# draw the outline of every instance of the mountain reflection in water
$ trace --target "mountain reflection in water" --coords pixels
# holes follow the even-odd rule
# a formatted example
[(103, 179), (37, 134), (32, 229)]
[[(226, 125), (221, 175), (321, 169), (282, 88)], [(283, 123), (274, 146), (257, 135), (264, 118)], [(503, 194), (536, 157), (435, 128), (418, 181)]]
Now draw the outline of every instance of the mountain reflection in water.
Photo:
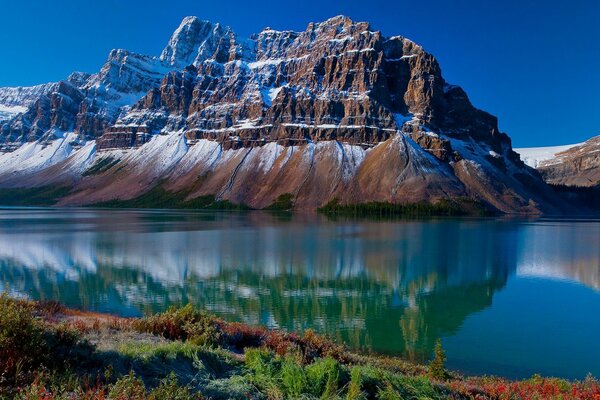
[(276, 216), (261, 212), (236, 213), (100, 210), (0, 209), (0, 282), (12, 292), (36, 299), (54, 299), (74, 307), (128, 315), (164, 310), (169, 305), (189, 302), (203, 306), (228, 319), (294, 330), (313, 328), (346, 343), (349, 347), (403, 355), (418, 361), (427, 360), (436, 338), (457, 335), (467, 318), (492, 306), (495, 295), (514, 279), (525, 277), (575, 282), (597, 292), (600, 287), (600, 223), (575, 221), (443, 220), (381, 222), (357, 221), (332, 221), (316, 216)]

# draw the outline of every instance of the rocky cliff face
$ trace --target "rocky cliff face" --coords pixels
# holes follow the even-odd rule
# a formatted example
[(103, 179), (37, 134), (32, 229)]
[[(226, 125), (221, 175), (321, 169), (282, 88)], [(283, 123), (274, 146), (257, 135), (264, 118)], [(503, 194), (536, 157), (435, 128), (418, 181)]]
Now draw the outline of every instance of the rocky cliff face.
[(321, 23), (311, 23), (303, 32), (264, 30), (248, 39), (239, 39), (231, 29), (188, 16), (175, 32), (158, 59), (114, 50), (100, 73), (87, 77), (77, 76), (59, 84), (53, 92), (43, 96), (2, 128), (2, 141), (7, 144), (41, 141), (47, 132), (73, 132), (80, 144), (62, 160), (40, 168), (20, 168), (25, 152), (19, 146), (0, 170), (0, 184), (7, 186), (65, 184), (74, 185), (71, 194), (62, 200), (63, 204), (86, 204), (113, 199), (134, 197), (160, 184), (166, 190), (186, 193), (189, 199), (206, 194), (260, 208), (271, 204), (280, 194), (291, 193), (298, 208), (314, 208), (336, 198), (343, 202), (386, 201), (403, 203), (462, 197), (474, 198), (504, 212), (559, 212), (560, 206), (554, 203), (553, 194), (535, 171), (524, 165), (512, 149), (509, 137), (498, 130), (496, 117), (473, 107), (462, 88), (447, 83), (435, 58), (414, 42), (402, 37), (385, 37), (365, 22), (355, 22), (340, 16)]
[(50, 83), (51, 84), (46, 84), (29, 87), (6, 87), (0, 88), (0, 124), (13, 118), (19, 114), (25, 112), (30, 105), (39, 97), (54, 90), (54, 84)]
[(55, 139), (66, 132), (76, 132), (81, 140), (95, 139), (125, 111), (151, 88), (158, 84), (169, 68), (155, 57), (143, 56), (123, 50), (113, 50), (101, 70), (97, 74), (74, 73), (64, 80), (56, 83), (22, 88), (0, 88), (0, 110), (4, 109), (12, 112), (5, 113), (5, 118), (0, 118), (0, 148), (4, 151), (12, 151), (26, 143), (41, 140), (48, 142)]
[(537, 168), (547, 182), (555, 184), (559, 184), (571, 186), (600, 186), (600, 136), (596, 136), (581, 144), (569, 148), (563, 151), (556, 153), (554, 157), (540, 162)]

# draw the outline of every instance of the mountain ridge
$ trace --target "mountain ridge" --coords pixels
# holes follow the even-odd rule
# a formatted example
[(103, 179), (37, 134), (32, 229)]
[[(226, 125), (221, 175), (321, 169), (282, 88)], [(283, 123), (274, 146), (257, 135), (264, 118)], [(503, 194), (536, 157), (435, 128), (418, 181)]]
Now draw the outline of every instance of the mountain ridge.
[[(395, 203), (434, 202), (440, 199), (472, 198), (505, 213), (561, 213), (563, 207), (537, 173), (522, 162), (506, 134), (499, 131), (496, 117), (474, 107), (463, 89), (445, 82), (436, 59), (419, 45), (400, 36), (385, 37), (366, 23), (340, 16), (308, 25), (305, 31), (277, 31), (267, 28), (248, 39), (239, 39), (230, 28), (188, 16), (182, 21), (160, 56), (146, 56), (114, 49), (99, 74), (77, 75), (59, 84), (55, 92), (42, 95), (24, 112), (3, 125), (0, 137), (5, 153), (0, 156), (0, 187), (71, 186), (72, 190), (59, 205), (86, 205), (117, 199), (132, 199), (158, 186), (170, 192), (187, 192), (187, 199), (205, 195), (262, 209), (284, 194), (292, 194), (297, 208), (315, 208), (335, 199), (344, 203), (379, 201)], [(31, 164), (30, 154), (47, 151), (53, 155), (46, 164)]]

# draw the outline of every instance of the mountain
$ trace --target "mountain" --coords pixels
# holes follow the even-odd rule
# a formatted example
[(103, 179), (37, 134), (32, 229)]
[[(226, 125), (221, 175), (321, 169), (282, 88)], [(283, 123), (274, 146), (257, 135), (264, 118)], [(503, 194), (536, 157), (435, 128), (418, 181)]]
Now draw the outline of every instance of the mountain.
[(27, 111), (27, 108), (41, 96), (53, 91), (55, 88), (55, 84), (44, 84), (30, 87), (4, 87), (0, 88), (0, 124), (13, 118), (19, 114)]
[(119, 50), (112, 51), (100, 72), (90, 75), (77, 73), (45, 90), (30, 90), (30, 98), (1, 126), (0, 188), (67, 187), (58, 204), (83, 205), (138, 198), (146, 193), (185, 200), (212, 198), (264, 209), (282, 195), (290, 195), (296, 208), (313, 209), (334, 200), (344, 203), (379, 201), (398, 203), (434, 202), (440, 199), (472, 199), (498, 211), (509, 213), (560, 213), (565, 208), (535, 170), (525, 165), (512, 149), (510, 138), (498, 129), (497, 118), (473, 106), (462, 88), (445, 82), (438, 61), (417, 44), (401, 36), (386, 37), (366, 23), (339, 16), (320, 23), (312, 23), (302, 32), (267, 29), (247, 39), (240, 39), (230, 28), (191, 17), (185, 17), (158, 58)]
[(554, 184), (558, 184), (572, 186), (600, 186), (600, 136), (596, 136), (582, 143), (572, 145), (540, 148), (532, 148), (516, 149), (530, 166), (537, 168), (547, 182)]

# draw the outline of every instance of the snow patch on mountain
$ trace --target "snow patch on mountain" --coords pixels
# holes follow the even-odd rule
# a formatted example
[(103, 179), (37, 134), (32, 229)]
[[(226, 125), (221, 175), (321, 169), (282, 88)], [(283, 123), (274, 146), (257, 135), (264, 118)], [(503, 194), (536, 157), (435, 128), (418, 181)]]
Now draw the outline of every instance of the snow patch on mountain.
[(51, 83), (45, 84), (28, 87), (0, 87), (0, 122), (7, 121), (22, 113), (26, 112), (29, 106), (33, 104), (41, 95), (49, 93), (54, 88), (55, 84)]
[(208, 169), (218, 160), (222, 152), (221, 144), (215, 141), (201, 139), (196, 142), (186, 153), (180, 160), (172, 175), (175, 176), (183, 175), (191, 170), (196, 166), (200, 165), (204, 166)]
[(41, 95), (49, 92), (54, 88), (55, 84), (53, 83), (49, 83), (27, 87), (0, 87), (0, 105), (8, 107), (13, 106), (20, 106), (25, 107), (31, 104)]
[(8, 106), (0, 104), (0, 121), (5, 121), (10, 119), (21, 113), (23, 113), (27, 111), (27, 107), (19, 105), (13, 106)]
[(9, 153), (0, 153), (0, 174), (7, 174), (16, 175), (40, 171), (66, 159), (74, 150), (78, 143), (78, 136), (73, 132), (61, 133), (63, 132), (54, 132), (57, 139), (48, 141), (44, 140), (26, 143), (14, 151)]
[(575, 147), (582, 145), (584, 143), (579, 143), (575, 144), (558, 146), (541, 147), (525, 148), (514, 148), (514, 151), (518, 153), (525, 164), (531, 167), (536, 168), (543, 162), (548, 161), (556, 157), (560, 153), (568, 150)]
[(189, 150), (183, 132), (172, 132), (174, 133), (156, 135), (147, 143), (137, 149), (131, 149), (122, 162), (140, 173), (149, 174), (154, 177), (158, 177), (164, 173), (168, 172)]

